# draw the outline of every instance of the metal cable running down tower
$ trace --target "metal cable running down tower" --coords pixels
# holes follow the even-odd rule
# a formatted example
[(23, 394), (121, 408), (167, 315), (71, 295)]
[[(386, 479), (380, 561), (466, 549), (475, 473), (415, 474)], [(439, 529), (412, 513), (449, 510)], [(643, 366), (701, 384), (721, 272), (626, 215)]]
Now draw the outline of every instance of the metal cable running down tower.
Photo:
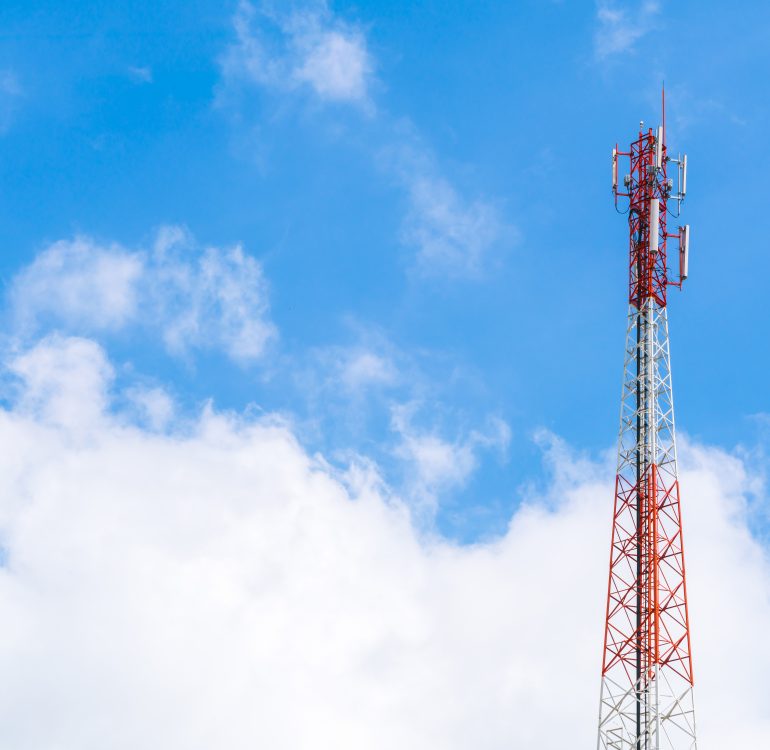
[[(667, 287), (681, 286), (688, 273), (689, 226), (682, 226), (673, 234), (667, 231), (668, 216), (678, 217), (685, 194), (687, 158), (669, 158), (665, 140), (665, 106), (662, 126), (654, 132), (640, 124), (639, 134), (628, 152), (613, 151), (613, 189), (616, 207), (627, 199), (630, 236), (629, 302), (604, 647), (597, 750), (696, 750), (692, 663), (675, 435), (667, 313)], [(667, 256), (667, 240), (679, 240), (678, 278), (671, 277)], [(618, 185), (619, 158), (629, 158), (630, 171)], [(676, 172), (676, 190), (668, 171)]]

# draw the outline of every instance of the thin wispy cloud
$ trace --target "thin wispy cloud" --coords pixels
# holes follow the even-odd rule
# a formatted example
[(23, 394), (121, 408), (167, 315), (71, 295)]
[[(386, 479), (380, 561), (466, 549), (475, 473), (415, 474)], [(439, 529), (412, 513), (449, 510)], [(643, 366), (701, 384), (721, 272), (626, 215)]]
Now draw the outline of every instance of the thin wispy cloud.
[(423, 378), (413, 360), (381, 333), (349, 318), (347, 326), (351, 329), (352, 341), (312, 348), (298, 360), (293, 361), (289, 368), (297, 389), (310, 404), (312, 412), (333, 412), (336, 424), (341, 421), (359, 423), (366, 418), (371, 410), (383, 408), (388, 399), (404, 388), (418, 388)]
[(446, 276), (458, 278), (475, 278), (483, 274), (488, 265), (489, 256), (501, 236), (502, 225), (500, 217), (493, 206), (480, 199), (469, 202), (464, 201), (450, 182), (441, 176), (412, 174), (407, 183), (410, 207), (403, 229), (404, 241), (416, 248), (415, 268), (423, 276)]
[(594, 51), (597, 58), (603, 60), (613, 56), (633, 51), (637, 42), (653, 30), (661, 10), (661, 3), (656, 0), (645, 0), (638, 2), (623, 0), (597, 0), (597, 28), (594, 39)]
[(343, 21), (331, 11), (325, 2), (292, 4), (280, 11), (273, 5), (242, 2), (233, 20), (236, 42), (230, 46), (222, 60), (224, 87), (239, 80), (285, 96), (308, 88), (321, 103), (343, 103), (365, 110), (370, 117), (361, 119), (352, 127), (367, 128), (372, 117), (378, 126), (372, 129), (371, 155), (380, 172), (406, 194), (406, 214), (397, 237), (415, 252), (409, 268), (419, 276), (474, 279), (483, 277), (494, 251), (505, 237), (512, 238), (493, 203), (480, 197), (469, 198), (442, 172), (436, 156), (405, 117), (395, 118), (375, 104), (372, 86), (375, 63), (363, 28)]
[(342, 461), (366, 444), (368, 457), (379, 462), (381, 469), (418, 517), (422, 528), (433, 528), (441, 514), (466, 492), (477, 473), (491, 463), (505, 465), (511, 434), (508, 423), (490, 408), (481, 413), (461, 408), (454, 402), (455, 394), (477, 383), (478, 374), (464, 368), (454, 355), (434, 350), (406, 351), (378, 331), (353, 322), (351, 326), (354, 340), (351, 344), (320, 347), (285, 364), (306, 404), (305, 419), (297, 424), (301, 433), (308, 441), (319, 443), (336, 446), (335, 456)]
[(153, 72), (151, 67), (147, 66), (128, 66), (128, 73), (132, 80), (137, 83), (144, 84), (153, 82)]
[(13, 70), (9, 69), (0, 70), (0, 135), (6, 132), (11, 126), (21, 98), (23, 94), (23, 89), (18, 76)]
[(453, 279), (482, 279), (499, 258), (502, 247), (516, 240), (517, 230), (505, 222), (496, 204), (483, 197), (468, 197), (443, 174), (436, 157), (411, 125), (400, 122), (394, 129), (392, 141), (382, 148), (377, 157), (379, 169), (404, 191), (407, 208), (400, 234), (402, 242), (414, 250), (410, 271), (416, 276)]
[(323, 352), (324, 358), (328, 359), (331, 372), (331, 382), (343, 388), (345, 392), (354, 396), (365, 393), (373, 388), (389, 387), (397, 384), (401, 376), (395, 363), (385, 354), (363, 347), (330, 347)]
[(222, 69), (226, 78), (244, 80), (278, 91), (310, 90), (320, 101), (369, 106), (370, 102), (369, 90), (373, 73), (373, 63), (363, 30), (336, 17), (324, 2), (310, 3), (304, 6), (281, 8), (266, 3), (254, 4), (242, 1), (232, 22), (237, 40), (226, 50), (222, 60)]
[(453, 438), (448, 438), (436, 429), (428, 429), (417, 426), (414, 419), (419, 403), (408, 403), (393, 407), (391, 425), (398, 438), (394, 451), (396, 456), (405, 463), (406, 479), (404, 491), (410, 502), (420, 516), (430, 518), (437, 510), (439, 498), (446, 493), (464, 487), (479, 465), (479, 453), (486, 451), (495, 451), (504, 455), (510, 442), (511, 434), (509, 426), (500, 417), (489, 418), (485, 428), (467, 431)]

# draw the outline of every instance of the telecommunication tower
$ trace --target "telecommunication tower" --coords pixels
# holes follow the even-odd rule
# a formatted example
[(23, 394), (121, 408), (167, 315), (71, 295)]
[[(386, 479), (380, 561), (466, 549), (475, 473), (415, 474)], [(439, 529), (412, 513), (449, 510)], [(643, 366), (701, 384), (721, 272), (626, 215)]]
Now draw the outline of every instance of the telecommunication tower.
[[(678, 218), (687, 187), (687, 156), (670, 157), (665, 140), (665, 100), (662, 125), (655, 130), (641, 127), (628, 153), (613, 149), (612, 174), (616, 209), (629, 214), (629, 302), (603, 660), (597, 749), (602, 750), (696, 750), (692, 660), (681, 517), (667, 315), (668, 287), (681, 287), (688, 274), (689, 226), (679, 226), (676, 232), (668, 232), (668, 218)], [(678, 268), (672, 269), (667, 254), (669, 239), (678, 242)], [(629, 171), (618, 184), (620, 159), (628, 159)]]

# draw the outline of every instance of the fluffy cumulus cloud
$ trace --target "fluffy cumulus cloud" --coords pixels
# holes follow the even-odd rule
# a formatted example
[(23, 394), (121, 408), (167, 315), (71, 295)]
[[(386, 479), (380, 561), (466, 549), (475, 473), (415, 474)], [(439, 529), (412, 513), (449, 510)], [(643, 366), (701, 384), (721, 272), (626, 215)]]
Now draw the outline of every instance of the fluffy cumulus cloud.
[(594, 50), (597, 58), (601, 60), (633, 49), (637, 41), (652, 31), (660, 11), (660, 2), (656, 0), (643, 0), (643, 2), (625, 2), (621, 0), (597, 0), (597, 17), (598, 25), (594, 40)]
[[(7, 364), (16, 383), (13, 397), (0, 412), (0, 542), (3, 552), (0, 570), (0, 745), (16, 750), (160, 747), (196, 749), (269, 747), (278, 750), (526, 748), (550, 749), (593, 744), (597, 707), (598, 667), (612, 487), (606, 466), (575, 456), (556, 440), (546, 448), (552, 476), (543, 492), (528, 495), (501, 539), (464, 547), (415, 532), (408, 509), (364, 461), (341, 471), (304, 451), (287, 424), (271, 416), (251, 418), (204, 409), (196, 420), (161, 431), (142, 429), (114, 408), (110, 365), (97, 345), (82, 339), (49, 338)], [(770, 662), (767, 554), (747, 528), (747, 498), (761, 489), (743, 461), (720, 451), (685, 444), (683, 480), (701, 741), (704, 747), (765, 747), (770, 739), (770, 712), (763, 690)], [(92, 405), (90, 411), (60, 408), (63, 400)]]
[[(354, 468), (340, 475), (319, 459), (307, 456), (285, 425), (270, 419), (248, 422), (207, 411), (186, 434), (148, 434), (107, 415), (102, 423), (53, 420), (45, 403), (37, 398), (32, 405), (0, 413), (0, 435), (18, 446), (3, 480), (6, 502), (0, 520), (7, 561), (0, 577), (3, 617), (0, 662), (17, 679), (0, 701), (3, 744), (20, 749), (57, 742), (60, 747), (116, 746), (325, 748), (464, 747), (474, 742), (495, 748), (538, 733), (523, 720), (526, 709), (550, 706), (550, 690), (537, 675), (541, 666), (530, 648), (559, 591), (537, 585), (562, 576), (557, 565), (545, 564), (540, 581), (520, 572), (547, 535), (565, 539), (572, 523), (584, 524), (586, 494), (559, 518), (535, 509), (523, 513), (508, 539), (486, 547), (465, 549), (417, 537), (405, 509), (369, 470)], [(89, 355), (80, 365), (100, 394), (110, 385)], [(48, 358), (70, 350), (62, 341), (40, 345)], [(570, 644), (555, 645), (555, 658), (573, 653)], [(578, 705), (567, 713), (579, 720)], [(58, 371), (51, 358), (51, 380)]]
[(138, 314), (138, 284), (144, 272), (145, 260), (141, 254), (129, 252), (117, 245), (102, 246), (87, 237), (77, 237), (72, 240), (58, 241), (42, 251), (29, 266), (19, 272), (12, 283), (11, 292), (14, 313), (18, 324), (25, 328), (34, 327), (48, 318), (58, 319), (65, 327), (82, 327), (92, 330), (117, 329), (125, 325)]
[(114, 244), (104, 245), (88, 237), (59, 241), (46, 248), (12, 280), (10, 289), (11, 311), (16, 331), (22, 335), (31, 335), (43, 327), (53, 327), (65, 332), (83, 334), (116, 332), (136, 325), (159, 333), (170, 352), (184, 356), (201, 349), (218, 349), (237, 362), (250, 363), (260, 358), (276, 331), (269, 318), (268, 291), (260, 263), (237, 246), (229, 248), (200, 248), (186, 232), (177, 227), (165, 227), (159, 231), (153, 246), (150, 250), (130, 250)]
[(149, 275), (152, 295), (164, 325), (164, 339), (172, 350), (183, 353), (192, 348), (221, 348), (236, 361), (248, 362), (260, 358), (268, 341), (277, 333), (268, 316), (268, 291), (261, 265), (238, 245), (225, 249), (210, 247), (199, 253), (188, 235), (177, 228), (169, 228), (159, 233), (152, 260), (154, 267)]
[(360, 105), (369, 103), (369, 91), (373, 68), (364, 33), (360, 28), (342, 21), (331, 12), (324, 1), (282, 4), (241, 2), (234, 20), (236, 39), (224, 55), (222, 65), (226, 78), (232, 80), (244, 79), (273, 90), (288, 91), (306, 88), (322, 101), (337, 102)]

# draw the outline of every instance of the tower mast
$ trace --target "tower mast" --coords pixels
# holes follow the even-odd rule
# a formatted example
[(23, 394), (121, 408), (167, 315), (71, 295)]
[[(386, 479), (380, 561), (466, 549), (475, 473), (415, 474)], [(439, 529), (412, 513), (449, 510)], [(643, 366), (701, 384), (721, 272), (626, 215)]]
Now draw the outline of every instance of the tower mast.
[[(667, 312), (668, 287), (681, 287), (688, 271), (689, 226), (680, 226), (677, 233), (668, 233), (668, 216), (678, 217), (685, 194), (687, 157), (669, 157), (663, 125), (655, 131), (642, 125), (628, 152), (613, 151), (612, 174), (616, 209), (627, 203), (629, 230), (629, 301), (604, 645), (598, 740), (598, 750), (696, 750), (691, 646), (679, 492)], [(678, 275), (672, 274), (667, 254), (669, 239), (679, 241)], [(617, 184), (620, 159), (628, 159), (629, 169), (621, 185)], [(676, 188), (668, 172), (676, 173)]]

